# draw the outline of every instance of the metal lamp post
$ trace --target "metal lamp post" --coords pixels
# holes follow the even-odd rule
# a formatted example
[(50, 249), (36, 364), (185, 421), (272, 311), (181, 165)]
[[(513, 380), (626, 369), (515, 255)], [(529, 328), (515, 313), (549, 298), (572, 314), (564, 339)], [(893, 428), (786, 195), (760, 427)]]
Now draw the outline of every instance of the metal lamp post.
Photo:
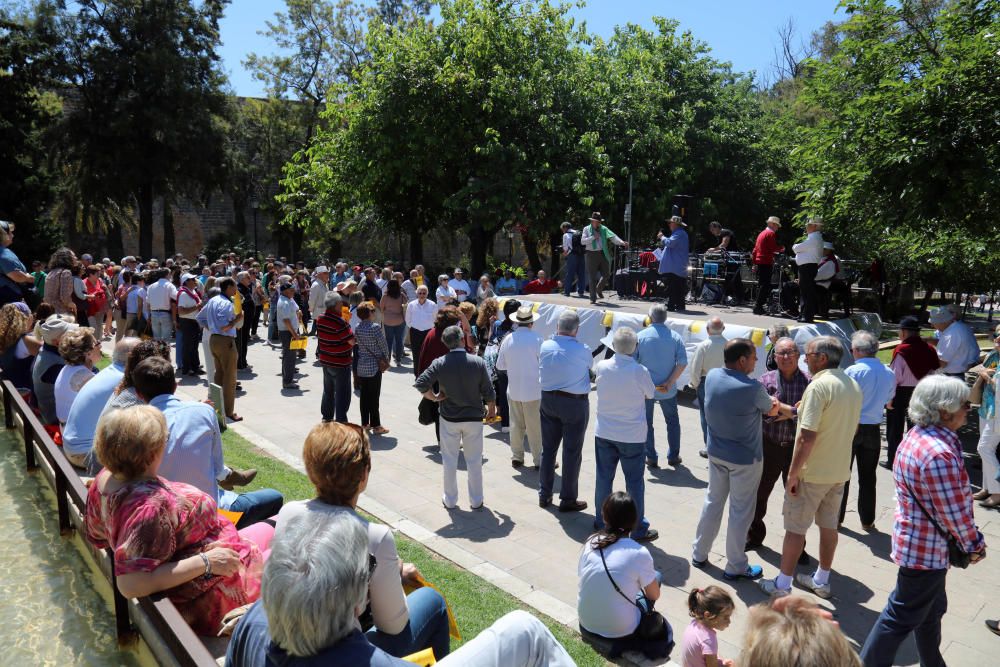
[(257, 226), (257, 221), (258, 211), (260, 203), (258, 195), (258, 187), (254, 183), (250, 198), (250, 204), (253, 211), (254, 248), (254, 255), (255, 259), (259, 259)]

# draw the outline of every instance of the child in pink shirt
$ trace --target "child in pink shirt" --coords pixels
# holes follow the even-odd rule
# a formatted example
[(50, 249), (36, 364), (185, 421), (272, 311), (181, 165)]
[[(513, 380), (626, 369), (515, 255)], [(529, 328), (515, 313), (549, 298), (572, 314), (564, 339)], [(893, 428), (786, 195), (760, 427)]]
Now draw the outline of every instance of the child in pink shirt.
[(694, 588), (688, 596), (689, 614), (693, 619), (684, 631), (682, 647), (682, 667), (733, 667), (734, 661), (719, 659), (716, 631), (723, 630), (729, 626), (734, 608), (734, 602), (727, 592), (716, 586), (709, 586), (703, 589)]

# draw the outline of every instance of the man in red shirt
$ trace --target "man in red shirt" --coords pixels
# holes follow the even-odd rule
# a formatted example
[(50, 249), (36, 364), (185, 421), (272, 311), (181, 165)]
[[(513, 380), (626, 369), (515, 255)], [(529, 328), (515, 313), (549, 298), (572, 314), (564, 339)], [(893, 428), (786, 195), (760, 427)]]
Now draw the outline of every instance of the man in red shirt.
[(321, 404), (321, 412), (324, 423), (335, 420), (342, 423), (347, 423), (347, 414), (351, 400), (351, 381), (353, 354), (355, 339), (348, 322), (341, 317), (342, 298), (336, 291), (327, 291), (324, 301), (325, 312), (316, 319), (319, 358), (323, 371), (323, 394)]
[(559, 281), (551, 279), (546, 279), (546, 275), (543, 270), (539, 270), (536, 279), (529, 282), (523, 288), (523, 294), (549, 294), (559, 289), (561, 285)]
[(780, 218), (771, 215), (766, 222), (766, 228), (758, 234), (752, 253), (752, 263), (756, 265), (758, 288), (753, 314), (763, 315), (764, 311), (763, 307), (771, 293), (771, 283), (775, 254), (785, 251), (784, 247), (778, 245), (776, 231), (781, 228)]

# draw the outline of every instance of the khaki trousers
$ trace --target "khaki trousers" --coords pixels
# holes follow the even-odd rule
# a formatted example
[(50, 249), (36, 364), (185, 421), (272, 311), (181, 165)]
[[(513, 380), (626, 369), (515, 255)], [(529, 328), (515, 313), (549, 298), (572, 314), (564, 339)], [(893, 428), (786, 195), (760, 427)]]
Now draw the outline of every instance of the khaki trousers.
[(222, 389), (224, 404), (224, 414), (229, 417), (235, 414), (235, 404), (237, 351), (234, 337), (215, 334), (211, 334), (209, 345), (214, 364), (214, 383), (219, 385)]
[(524, 439), (527, 434), (528, 445), (535, 465), (540, 465), (542, 440), (541, 433), (540, 410), (541, 399), (533, 401), (516, 401), (508, 400), (510, 419), (510, 443), (513, 460), (524, 462)]

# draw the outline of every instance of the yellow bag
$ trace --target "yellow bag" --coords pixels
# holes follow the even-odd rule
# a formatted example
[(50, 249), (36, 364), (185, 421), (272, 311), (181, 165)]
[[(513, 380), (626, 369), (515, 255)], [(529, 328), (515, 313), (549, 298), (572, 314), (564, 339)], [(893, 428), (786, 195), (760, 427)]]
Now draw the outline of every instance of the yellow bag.
[(417, 664), (423, 667), (429, 667), (436, 664), (436, 660), (432, 648), (428, 648), (426, 649), (403, 657), (402, 660)]
[[(441, 594), (445, 601), (448, 616), (449, 628), (449, 636), (457, 641), (461, 641), (461, 635), (458, 629), (454, 615), (449, 603), (441, 591), (431, 584), (426, 581), (422, 576), (418, 576), (418, 582), (423, 586), (431, 588)], [(404, 594), (408, 594), (417, 588), (404, 585)]]
[(290, 343), (289, 350), (306, 350), (308, 338), (303, 337), (298, 339), (293, 339)]

